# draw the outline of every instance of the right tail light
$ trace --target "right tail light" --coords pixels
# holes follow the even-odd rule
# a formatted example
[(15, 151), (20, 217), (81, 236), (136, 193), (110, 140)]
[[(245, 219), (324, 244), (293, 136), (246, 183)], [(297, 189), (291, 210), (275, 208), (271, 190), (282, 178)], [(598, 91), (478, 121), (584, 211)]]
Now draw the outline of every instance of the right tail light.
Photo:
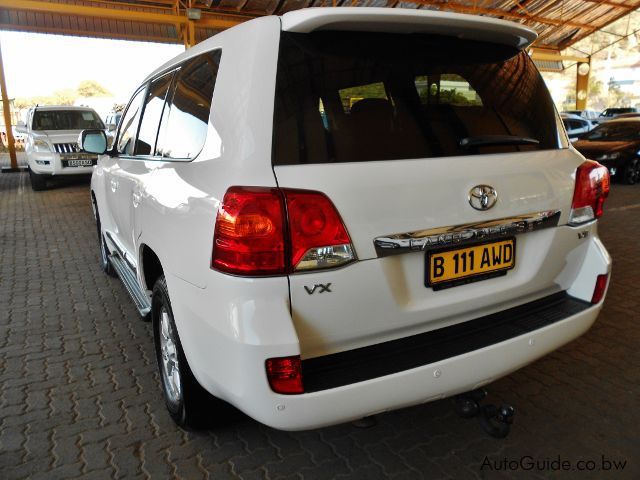
[(211, 267), (225, 273), (247, 276), (281, 275), (295, 272), (337, 267), (355, 260), (355, 255), (351, 240), (337, 209), (326, 195), (316, 191), (262, 187), (241, 187), (235, 186), (228, 189), (219, 208), (216, 219)]
[(576, 171), (576, 175), (574, 195), (568, 223), (573, 226), (579, 225), (593, 220), (599, 218), (603, 213), (603, 205), (609, 193), (610, 187), (610, 179), (608, 169), (595, 161), (587, 160), (580, 165)]

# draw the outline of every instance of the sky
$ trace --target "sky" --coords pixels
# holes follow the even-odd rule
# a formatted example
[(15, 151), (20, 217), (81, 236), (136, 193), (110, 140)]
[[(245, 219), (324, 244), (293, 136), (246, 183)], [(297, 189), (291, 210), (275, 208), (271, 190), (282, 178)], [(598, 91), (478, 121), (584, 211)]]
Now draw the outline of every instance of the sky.
[(96, 80), (113, 94), (117, 103), (126, 103), (133, 92), (146, 76), (159, 66), (185, 50), (179, 45), (113, 40), (31, 33), (0, 31), (0, 38), (9, 98), (49, 95), (55, 91), (69, 88), (75, 89), (82, 80)]

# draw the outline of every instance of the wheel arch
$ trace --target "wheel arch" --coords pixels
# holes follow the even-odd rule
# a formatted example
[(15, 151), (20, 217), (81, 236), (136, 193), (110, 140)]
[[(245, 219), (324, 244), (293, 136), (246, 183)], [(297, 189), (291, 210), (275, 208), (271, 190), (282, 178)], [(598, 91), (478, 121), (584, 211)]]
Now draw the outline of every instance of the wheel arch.
[(156, 282), (160, 276), (164, 275), (164, 269), (158, 256), (152, 248), (146, 244), (141, 244), (139, 252), (139, 268), (141, 268), (140, 277), (144, 283), (144, 288), (147, 290), (152, 290)]

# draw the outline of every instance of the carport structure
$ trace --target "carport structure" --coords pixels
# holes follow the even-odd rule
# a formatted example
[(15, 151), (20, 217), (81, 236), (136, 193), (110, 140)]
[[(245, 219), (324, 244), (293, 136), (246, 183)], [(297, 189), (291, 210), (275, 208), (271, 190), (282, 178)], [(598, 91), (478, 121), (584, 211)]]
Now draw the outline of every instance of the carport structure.
[[(597, 52), (579, 52), (570, 56), (560, 53), (596, 31), (607, 32), (611, 44), (637, 33), (629, 26), (608, 33), (605, 28), (640, 8), (640, 0), (357, 0), (62, 0), (0, 0), (0, 29), (31, 32), (129, 40), (185, 44), (187, 48), (225, 29), (258, 16), (277, 15), (301, 8), (335, 6), (378, 7), (438, 10), (489, 16), (519, 22), (535, 30), (539, 36), (530, 52), (541, 70), (559, 71), (565, 68), (564, 62), (578, 65), (576, 87), (576, 109), (586, 109), (591, 55)], [(9, 104), (0, 52), (0, 77), (5, 123), (11, 126)], [(12, 129), (6, 128), (12, 168), (17, 167)]]

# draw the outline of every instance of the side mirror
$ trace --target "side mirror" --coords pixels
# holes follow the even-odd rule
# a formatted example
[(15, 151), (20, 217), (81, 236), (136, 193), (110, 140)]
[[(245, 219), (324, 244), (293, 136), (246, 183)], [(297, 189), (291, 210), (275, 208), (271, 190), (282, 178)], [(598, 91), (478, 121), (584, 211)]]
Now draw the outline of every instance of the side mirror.
[(107, 126), (107, 130), (110, 132), (114, 132), (116, 130), (117, 126), (118, 125), (112, 124), (108, 124)]
[(25, 124), (20, 122), (15, 127), (15, 131), (18, 133), (24, 134), (28, 133), (28, 130)]
[(92, 153), (100, 155), (104, 154), (107, 151), (108, 143), (106, 135), (104, 131), (95, 129), (97, 130), (86, 130), (82, 131), (78, 139), (78, 144), (81, 150), (88, 153)]

